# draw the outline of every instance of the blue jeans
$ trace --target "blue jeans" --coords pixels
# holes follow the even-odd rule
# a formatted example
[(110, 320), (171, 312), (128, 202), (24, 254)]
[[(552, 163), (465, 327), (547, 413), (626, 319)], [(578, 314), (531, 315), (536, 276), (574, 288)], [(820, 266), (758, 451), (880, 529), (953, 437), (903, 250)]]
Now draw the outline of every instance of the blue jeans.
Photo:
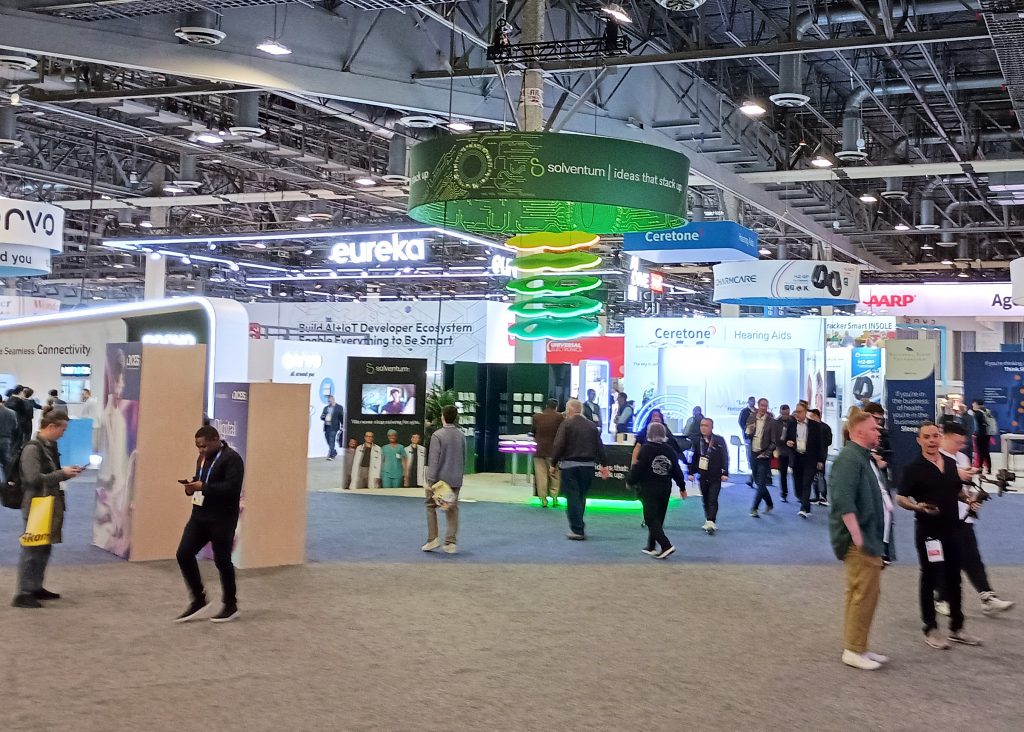
[(752, 510), (757, 510), (763, 500), (767, 508), (773, 508), (773, 502), (768, 487), (771, 483), (771, 462), (770, 458), (755, 458), (754, 463), (753, 474), (756, 490)]
[(329, 452), (328, 456), (333, 458), (337, 456), (337, 452), (336, 447), (339, 430), (329, 428), (325, 428), (325, 438), (329, 448)]
[(567, 515), (570, 529), (574, 534), (585, 535), (584, 517), (586, 496), (594, 476), (594, 467), (590, 466), (565, 468), (561, 470), (561, 491), (567, 500)]

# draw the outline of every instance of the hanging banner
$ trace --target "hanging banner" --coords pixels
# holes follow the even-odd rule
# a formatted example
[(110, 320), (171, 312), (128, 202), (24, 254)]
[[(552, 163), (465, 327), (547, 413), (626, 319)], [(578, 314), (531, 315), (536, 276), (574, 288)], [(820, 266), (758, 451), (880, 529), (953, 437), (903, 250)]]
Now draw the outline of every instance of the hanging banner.
[(44, 203), (12, 199), (0, 197), (0, 276), (31, 276), (51, 273), (50, 252), (61, 252), (63, 247), (64, 210), (60, 207)]
[(919, 426), (924, 421), (934, 421), (936, 412), (935, 375), (936, 342), (928, 340), (909, 341), (903, 340), (884, 341), (887, 406), (886, 416), (888, 432), (896, 475), (921, 452), (916, 440)]
[(60, 299), (20, 296), (0, 296), (0, 319), (15, 318), (51, 314), (59, 312), (61, 305)]
[(962, 354), (963, 364), (964, 402), (968, 404), (975, 399), (982, 399), (995, 418), (1000, 433), (1021, 432), (1020, 426), (1024, 423), (1024, 354), (1009, 352), (972, 352)]
[(692, 222), (674, 229), (623, 234), (623, 250), (649, 262), (661, 264), (748, 261), (758, 260), (758, 240), (757, 233), (732, 221), (713, 221), (709, 222)]
[(858, 315), (881, 314), (891, 316), (930, 317), (1011, 317), (1024, 315), (1024, 295), (1018, 299), (1018, 293), (1024, 294), (1024, 271), (1020, 271), (1020, 279), (1014, 278), (1014, 262), (1011, 262), (1011, 279), (1015, 280), (1014, 284), (1006, 283), (972, 282), (915, 284), (880, 283), (864, 284), (859, 288), (860, 300), (857, 306)]
[(838, 306), (858, 303), (859, 266), (850, 264), (808, 260), (785, 261), (727, 262), (714, 266), (714, 302), (750, 306), (772, 307), (777, 306)]

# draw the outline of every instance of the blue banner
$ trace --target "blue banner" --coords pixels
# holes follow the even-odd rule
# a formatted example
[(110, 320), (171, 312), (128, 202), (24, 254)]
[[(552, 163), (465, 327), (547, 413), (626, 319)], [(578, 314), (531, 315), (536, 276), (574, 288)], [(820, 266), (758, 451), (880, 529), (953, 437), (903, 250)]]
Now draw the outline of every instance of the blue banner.
[(936, 346), (934, 341), (885, 341), (885, 353), (887, 426), (892, 454), (893, 467), (897, 474), (921, 452), (917, 440), (918, 429), (923, 421), (935, 421), (936, 410), (935, 371)]
[(623, 234), (623, 251), (639, 257), (647, 261), (661, 264), (745, 261), (758, 260), (758, 238), (756, 232), (731, 221), (711, 221), (707, 222), (692, 222), (680, 228)]
[(982, 399), (997, 421), (1000, 433), (1022, 431), (1018, 428), (1024, 421), (1024, 353), (962, 353), (963, 364), (964, 402), (968, 405), (975, 399)]

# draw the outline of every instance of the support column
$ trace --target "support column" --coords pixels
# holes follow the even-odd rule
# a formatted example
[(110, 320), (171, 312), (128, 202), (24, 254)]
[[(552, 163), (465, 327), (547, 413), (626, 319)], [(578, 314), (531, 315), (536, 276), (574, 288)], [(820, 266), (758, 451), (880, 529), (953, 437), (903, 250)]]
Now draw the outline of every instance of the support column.
[(154, 252), (146, 256), (145, 266), (144, 295), (144, 300), (152, 300), (163, 299), (165, 295), (166, 271), (166, 258), (163, 256)]

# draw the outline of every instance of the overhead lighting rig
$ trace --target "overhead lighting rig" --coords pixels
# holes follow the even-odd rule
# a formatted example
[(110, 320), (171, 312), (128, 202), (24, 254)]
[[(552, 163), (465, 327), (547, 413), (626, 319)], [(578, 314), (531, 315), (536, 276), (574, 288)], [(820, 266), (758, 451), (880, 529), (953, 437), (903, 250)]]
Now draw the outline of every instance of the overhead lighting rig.
[(496, 64), (524, 63), (579, 58), (592, 58), (606, 56), (621, 56), (630, 53), (631, 47), (629, 39), (620, 32), (620, 21), (615, 16), (606, 14), (604, 18), (605, 22), (605, 33), (599, 37), (549, 41), (536, 43), (513, 44), (510, 40), (511, 26), (503, 19), (499, 20), (496, 26), (491, 44), (487, 49), (486, 56), (488, 60)]

